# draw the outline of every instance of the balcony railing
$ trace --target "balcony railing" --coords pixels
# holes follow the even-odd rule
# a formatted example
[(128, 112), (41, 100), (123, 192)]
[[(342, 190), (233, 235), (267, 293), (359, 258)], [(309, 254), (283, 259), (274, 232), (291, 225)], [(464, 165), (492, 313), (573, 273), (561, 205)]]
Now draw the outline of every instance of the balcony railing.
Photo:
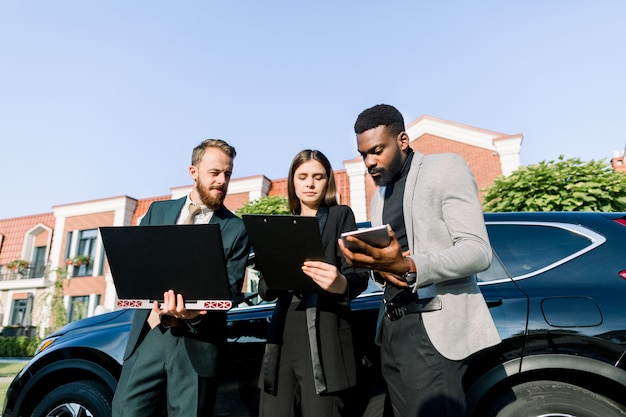
[(43, 278), (48, 272), (48, 265), (35, 265), (37, 266), (20, 267), (17, 269), (10, 269), (5, 266), (0, 266), (0, 281), (7, 281), (29, 279)]

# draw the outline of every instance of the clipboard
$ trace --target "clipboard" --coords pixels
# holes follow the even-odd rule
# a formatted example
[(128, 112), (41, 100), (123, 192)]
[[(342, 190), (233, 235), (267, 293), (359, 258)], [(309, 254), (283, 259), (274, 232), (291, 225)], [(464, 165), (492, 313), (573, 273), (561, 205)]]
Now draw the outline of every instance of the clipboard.
[(121, 308), (152, 308), (154, 300), (163, 303), (163, 293), (171, 289), (176, 293), (183, 295), (187, 310), (229, 310), (233, 306), (220, 229), (218, 224), (203, 224), (201, 225), (160, 225), (104, 227), (99, 228), (118, 299), (117, 305)]
[(325, 251), (322, 243), (318, 221), (317, 217), (288, 215), (262, 215), (250, 214), (242, 216), (255, 256), (256, 269), (260, 271), (269, 288), (277, 290), (287, 290), (301, 293), (324, 292), (312, 279), (302, 272), (301, 267), (305, 260), (316, 260), (325, 261)]

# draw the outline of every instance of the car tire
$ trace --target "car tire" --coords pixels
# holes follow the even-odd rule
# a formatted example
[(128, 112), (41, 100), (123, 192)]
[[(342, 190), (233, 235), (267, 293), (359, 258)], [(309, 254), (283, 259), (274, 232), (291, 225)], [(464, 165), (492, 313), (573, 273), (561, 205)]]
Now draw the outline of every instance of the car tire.
[(85, 380), (87, 381), (78, 381), (59, 386), (43, 398), (32, 413), (32, 417), (75, 417), (79, 416), (90, 417), (110, 417), (112, 413), (111, 403), (113, 395), (108, 388), (98, 381)]
[(533, 417), (540, 416), (569, 417), (573, 416), (580, 417), (626, 417), (626, 412), (617, 404), (605, 397), (581, 387), (558, 381), (541, 380), (524, 383), (513, 387), (494, 401), (490, 401), (486, 411), (483, 415), (487, 417)]

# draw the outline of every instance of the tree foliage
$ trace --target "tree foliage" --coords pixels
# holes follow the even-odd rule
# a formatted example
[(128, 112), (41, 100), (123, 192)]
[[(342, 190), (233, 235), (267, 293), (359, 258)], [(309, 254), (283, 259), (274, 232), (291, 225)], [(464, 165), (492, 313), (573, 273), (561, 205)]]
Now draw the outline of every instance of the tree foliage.
[(621, 172), (615, 172), (610, 165), (603, 160), (583, 162), (578, 158), (565, 159), (562, 154), (557, 161), (543, 161), (537, 164), (523, 166), (507, 177), (500, 176), (495, 179), (493, 185), (487, 188), (483, 201), (483, 209), (487, 212), (536, 211), (600, 211), (605, 212), (626, 211), (626, 175)]
[(291, 214), (288, 205), (287, 197), (279, 196), (266, 196), (247, 203), (237, 210), (236, 213), (239, 217), (244, 214)]

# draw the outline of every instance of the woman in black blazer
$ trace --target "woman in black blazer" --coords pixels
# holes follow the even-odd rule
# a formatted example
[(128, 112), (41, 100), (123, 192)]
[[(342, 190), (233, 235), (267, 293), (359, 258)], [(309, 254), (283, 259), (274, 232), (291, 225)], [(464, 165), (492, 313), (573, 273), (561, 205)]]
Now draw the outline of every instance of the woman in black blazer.
[(346, 394), (356, 385), (357, 366), (352, 338), (350, 301), (367, 287), (368, 272), (351, 268), (342, 256), (337, 243), (340, 233), (356, 229), (354, 214), (348, 206), (337, 204), (334, 174), (329, 161), (319, 150), (303, 150), (294, 157), (290, 167), (288, 179), (288, 199), (291, 212), (297, 215), (318, 217), (326, 261), (306, 261), (302, 268), (325, 292), (300, 294), (282, 291), (272, 291), (261, 277), (259, 288), (260, 296), (266, 300), (277, 300), (270, 327), (259, 384), (261, 389), (260, 417), (284, 417), (296, 414), (303, 417), (344, 416), (351, 414)]

